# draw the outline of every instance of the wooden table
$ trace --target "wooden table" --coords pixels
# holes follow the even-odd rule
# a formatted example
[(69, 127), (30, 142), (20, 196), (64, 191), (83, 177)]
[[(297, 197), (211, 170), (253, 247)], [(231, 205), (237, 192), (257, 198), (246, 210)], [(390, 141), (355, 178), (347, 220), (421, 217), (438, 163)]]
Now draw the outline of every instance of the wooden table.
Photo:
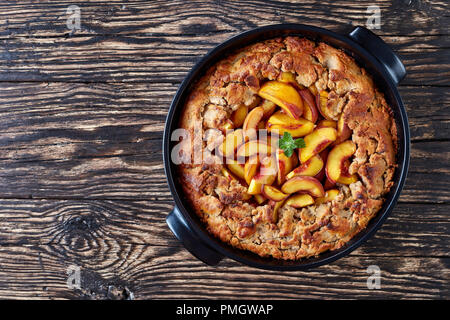
[[(449, 298), (449, 215), (450, 209), (449, 172), (450, 122), (449, 105), (450, 53), (448, 1), (301, 1), (297, 2), (263, 1), (98, 1), (80, 3), (80, 30), (69, 31), (66, 20), (76, 11), (66, 11), (74, 1), (0, 3), (0, 113), (0, 298), (90, 298), (94, 299), (115, 298), (153, 299), (158, 298), (251, 298)], [(412, 159), (406, 186), (392, 215), (374, 237), (347, 257), (307, 272), (275, 272), (253, 269), (225, 258), (216, 268), (207, 266), (191, 256), (168, 230), (164, 219), (174, 205), (165, 180), (161, 155), (162, 133), (169, 104), (179, 84), (193, 65), (211, 48), (239, 32), (274, 23), (305, 23), (345, 33), (355, 25), (365, 25), (368, 17), (367, 7), (375, 4), (381, 8), (381, 29), (374, 31), (393, 47), (403, 60), (409, 74), (399, 87), (408, 112), (412, 136)], [(381, 289), (369, 290), (366, 284), (370, 264), (381, 268)], [(68, 288), (67, 279), (77, 267), (81, 272), (81, 288)]]

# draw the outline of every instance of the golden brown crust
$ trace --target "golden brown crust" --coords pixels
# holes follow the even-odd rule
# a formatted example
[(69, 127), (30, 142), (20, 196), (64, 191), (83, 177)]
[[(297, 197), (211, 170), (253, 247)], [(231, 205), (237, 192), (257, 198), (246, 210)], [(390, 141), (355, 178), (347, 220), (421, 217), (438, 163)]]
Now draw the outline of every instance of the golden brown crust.
[(382, 94), (378, 92), (369, 76), (345, 53), (324, 43), (315, 43), (304, 38), (288, 37), (269, 40), (252, 45), (228, 57), (212, 67), (198, 83), (188, 99), (181, 118), (180, 127), (187, 129), (193, 134), (195, 121), (202, 123), (203, 129), (216, 128), (223, 130), (233, 110), (242, 104), (251, 106), (259, 102), (257, 92), (264, 80), (276, 80), (282, 71), (295, 73), (297, 82), (306, 87), (313, 85), (319, 90), (329, 90), (329, 99), (335, 99), (333, 116), (336, 121), (341, 112), (353, 133), (352, 140), (356, 143), (357, 149), (349, 171), (358, 174), (361, 180), (348, 186), (339, 184), (339, 196), (332, 201), (318, 206), (312, 205), (298, 210), (286, 205), (279, 210), (277, 223), (272, 222), (272, 207), (268, 204), (258, 205), (244, 198), (246, 187), (236, 180), (227, 179), (221, 172), (221, 165), (209, 165), (204, 163), (199, 165), (179, 165), (180, 182), (189, 203), (206, 224), (208, 231), (220, 239), (238, 248), (249, 250), (263, 256), (293, 260), (317, 255), (322, 252), (340, 248), (367, 225), (383, 204), (383, 197), (390, 189), (396, 164), (397, 131), (391, 112)]

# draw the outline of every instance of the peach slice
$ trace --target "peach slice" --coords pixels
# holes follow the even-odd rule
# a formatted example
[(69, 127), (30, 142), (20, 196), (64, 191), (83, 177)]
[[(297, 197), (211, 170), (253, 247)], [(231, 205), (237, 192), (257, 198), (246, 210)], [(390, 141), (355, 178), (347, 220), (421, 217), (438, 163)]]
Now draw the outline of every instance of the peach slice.
[(304, 108), (303, 117), (308, 120), (314, 123), (317, 121), (318, 117), (318, 113), (314, 97), (310, 90), (306, 89), (303, 89), (298, 91), (300, 95), (304, 101)]
[(253, 178), (250, 183), (247, 192), (248, 194), (253, 195), (261, 194), (262, 190), (263, 184), (259, 182)]
[(349, 170), (350, 162), (347, 160), (346, 160), (343, 165), (341, 174), (338, 179), (337, 182), (342, 184), (346, 184), (348, 185), (350, 184), (358, 181), (358, 178), (356, 174), (350, 174), (348, 170)]
[(250, 112), (248, 114), (245, 119), (243, 124), (243, 128), (244, 132), (251, 129), (255, 129), (256, 130), (258, 125), (262, 119), (264, 114), (264, 109), (261, 107), (256, 107)]
[(279, 77), (279, 81), (286, 83), (298, 84), (293, 73), (289, 72), (282, 72)]
[(319, 155), (315, 155), (308, 160), (304, 163), (287, 174), (286, 179), (290, 179), (296, 176), (309, 176), (313, 177), (320, 173), (320, 172), (324, 166), (324, 162), (320, 156)]
[(358, 181), (358, 179), (357, 175), (353, 174), (354, 175), (346, 176), (340, 176), (337, 181), (339, 183), (348, 185), (354, 183)]
[(285, 205), (288, 205), (294, 208), (301, 208), (310, 205), (314, 203), (314, 199), (308, 194), (295, 194), (290, 197), (286, 200)]
[(317, 125), (317, 128), (326, 127), (334, 128), (336, 129), (337, 127), (337, 125), (336, 121), (332, 120), (328, 120), (324, 119), (325, 120), (321, 120)]
[(253, 196), (258, 204), (260, 205), (264, 203), (267, 199), (268, 198), (266, 198), (260, 194), (257, 194), (253, 195)]
[(306, 176), (295, 176), (284, 183), (281, 189), (282, 192), (290, 194), (298, 192), (303, 193), (307, 193), (314, 197), (323, 197), (325, 193), (323, 187), (320, 182), (316, 179), (312, 177)]
[(272, 209), (271, 222), (273, 223), (277, 223), (278, 219), (278, 210), (283, 206), (285, 202), (284, 200), (277, 202), (270, 200), (268, 204), (271, 209)]
[(342, 174), (344, 170), (345, 161), (354, 154), (356, 150), (356, 146), (354, 142), (350, 140), (347, 140), (335, 146), (329, 153), (326, 165), (326, 174), (328, 179), (333, 183), (337, 182), (339, 178)]
[(262, 98), (269, 100), (273, 102), (279, 106), (290, 116), (296, 119), (300, 118), (303, 112), (303, 101), (301, 97), (295, 88), (289, 84), (277, 81), (268, 81), (262, 85), (258, 93)]
[(243, 125), (248, 113), (248, 107), (244, 105), (242, 105), (236, 109), (231, 115), (231, 121), (233, 122), (234, 126), (238, 128), (243, 126), (241, 125)]
[(287, 157), (282, 149), (277, 149), (276, 155), (277, 157), (277, 182), (279, 185), (283, 184), (286, 178), (286, 175), (291, 171), (295, 164), (297, 158), (295, 154), (292, 154), (291, 157)]
[(337, 184), (332, 182), (327, 178), (325, 178), (324, 187), (325, 190), (329, 190), (335, 187), (336, 185)]
[(306, 135), (312, 132), (314, 128), (314, 123), (302, 118), (294, 119), (286, 114), (281, 112), (277, 112), (268, 119), (267, 124), (267, 128), (269, 132), (274, 132), (272, 131), (278, 130), (279, 135), (282, 136), (285, 132), (289, 132), (293, 138), (301, 137)]
[(230, 172), (226, 168), (222, 167), (221, 170), (222, 175), (227, 178), (227, 179), (231, 181), (232, 180), (236, 180)]
[(277, 106), (274, 102), (264, 99), (260, 106), (261, 107), (264, 109), (264, 114), (263, 119), (266, 119), (272, 115), (275, 111)]
[[(263, 181), (265, 185), (266, 184), (271, 184), (274, 182), (277, 172), (277, 162), (275, 158), (276, 157), (268, 156), (261, 160), (261, 164), (260, 169), (259, 176), (263, 177), (261, 181)], [(257, 180), (259, 179), (258, 177)]]
[(318, 92), (318, 90), (316, 86), (314, 85), (310, 85), (312, 86), (308, 87), (308, 89), (312, 94), (315, 98), (317, 96)]
[(225, 123), (222, 125), (221, 129), (224, 133), (225, 132), (228, 130), (230, 130), (234, 128), (234, 126), (233, 122), (229, 119), (227, 119)]
[(304, 163), (312, 157), (322, 151), (329, 145), (336, 140), (337, 134), (336, 129), (327, 127), (317, 128), (311, 133), (304, 137), (305, 144), (305, 148), (299, 149), (299, 157), (301, 163)]
[(237, 129), (227, 134), (223, 142), (219, 147), (219, 153), (228, 158), (232, 157), (237, 149), (241, 146), (244, 141), (243, 133), (243, 129)]
[[(327, 147), (326, 149), (319, 153), (319, 155), (322, 160), (324, 164), (326, 163), (329, 151)], [(317, 175), (313, 176), (320, 181), (322, 181), (325, 176), (325, 164)]]
[(339, 190), (337, 189), (330, 189), (325, 192), (325, 196), (320, 198), (318, 198), (315, 200), (315, 204), (318, 205), (334, 200), (339, 193)]
[(329, 108), (328, 101), (328, 92), (326, 91), (321, 91), (316, 97), (316, 101), (317, 107), (319, 111), (324, 118), (328, 120), (333, 120), (333, 118), (328, 108)]
[(346, 123), (344, 119), (343, 113), (342, 113), (338, 120), (337, 125), (337, 138), (335, 142), (333, 143), (336, 145), (346, 140), (351, 137), (352, 132)]
[(240, 179), (245, 179), (245, 174), (244, 165), (239, 163), (235, 160), (231, 159), (227, 159), (226, 164), (228, 169), (236, 176)]
[(265, 142), (257, 140), (253, 140), (247, 142), (239, 147), (237, 154), (238, 157), (250, 157), (254, 155), (259, 154), (267, 155), (271, 153), (271, 146), (269, 145)]
[(248, 193), (253, 195), (256, 194), (261, 194), (263, 185), (271, 185), (275, 181), (276, 177), (276, 160), (272, 157), (266, 157), (261, 160), (260, 172), (256, 174), (251, 180), (248, 189)]
[(276, 188), (272, 186), (266, 185), (264, 185), (262, 189), (262, 194), (267, 198), (274, 201), (278, 202), (283, 200), (287, 198), (288, 196), (289, 195), (282, 192)]
[(254, 155), (247, 160), (244, 167), (244, 180), (248, 183), (246, 184), (250, 184), (251, 181), (256, 174), (258, 169), (260, 165), (259, 161), (259, 157), (256, 155)]

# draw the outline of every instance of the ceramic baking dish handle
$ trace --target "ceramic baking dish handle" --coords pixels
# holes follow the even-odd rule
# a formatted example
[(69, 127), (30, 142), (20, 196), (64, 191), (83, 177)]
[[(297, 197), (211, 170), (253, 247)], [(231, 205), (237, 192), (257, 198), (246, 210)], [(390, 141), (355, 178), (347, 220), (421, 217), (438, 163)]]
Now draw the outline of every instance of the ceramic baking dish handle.
[(377, 58), (386, 69), (390, 75), (393, 81), (396, 85), (404, 78), (406, 74), (406, 70), (403, 64), (399, 58), (387, 44), (379, 37), (369, 30), (363, 27), (358, 26), (350, 32), (349, 37), (353, 40), (359, 44)]
[(216, 265), (220, 262), (223, 257), (222, 255), (206, 244), (199, 238), (195, 234), (193, 230), (188, 225), (183, 216), (177, 207), (174, 207), (173, 211), (170, 213), (166, 219), (167, 224), (172, 232), (183, 244), (186, 249), (193, 255), (200, 260), (207, 264), (212, 266)]

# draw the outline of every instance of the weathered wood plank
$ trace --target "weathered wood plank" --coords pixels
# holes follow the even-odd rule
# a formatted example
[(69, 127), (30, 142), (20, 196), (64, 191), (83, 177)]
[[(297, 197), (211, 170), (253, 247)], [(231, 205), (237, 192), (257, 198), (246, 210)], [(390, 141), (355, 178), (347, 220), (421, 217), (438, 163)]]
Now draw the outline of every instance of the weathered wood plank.
[(81, 29), (76, 34), (119, 34), (123, 35), (130, 34), (136, 35), (156, 34), (167, 35), (211, 33), (237, 32), (258, 26), (276, 23), (299, 23), (310, 24), (332, 29), (352, 25), (365, 25), (370, 13), (366, 12), (369, 6), (376, 5), (381, 9), (381, 33), (389, 35), (423, 35), (449, 34), (448, 4), (444, 1), (375, 1), (366, 0), (357, 2), (353, 1), (268, 1), (258, 0), (236, 1), (183, 1), (153, 1), (149, 2), (99, 1), (82, 2), (72, 1), (45, 2), (23, 1), (15, 3), (0, 4), (0, 36), (5, 37), (45, 37), (70, 33), (66, 25), (67, 7), (76, 3), (81, 9)]
[[(229, 298), (233, 299), (316, 298), (435, 298), (448, 299), (449, 258), (430, 258), (410, 257), (404, 258), (382, 257), (364, 257), (351, 255), (333, 263), (307, 272), (280, 272), (252, 269), (226, 259), (214, 268), (205, 265), (180, 248), (126, 244), (122, 246), (106, 242), (96, 247), (77, 252), (63, 246), (42, 245), (4, 246), (0, 247), (0, 298), (39, 298), (43, 299), (66, 298), (113, 298), (115, 293), (140, 299), (173, 298)], [(377, 290), (369, 290), (366, 285), (369, 274), (366, 269), (372, 265), (377, 265), (381, 271), (381, 288)], [(68, 268), (71, 264), (81, 268), (81, 290), (67, 288)]]
[[(75, 251), (94, 247), (106, 243), (169, 246), (178, 247), (180, 244), (170, 232), (164, 220), (173, 207), (172, 201), (119, 201), (75, 200), (62, 201), (58, 200), (10, 200), (0, 200), (0, 245), (42, 245), (65, 246)], [(449, 205), (404, 204), (400, 203), (376, 235), (354, 253), (358, 255), (375, 256), (395, 256), (450, 257), (447, 245), (450, 239)]]
[[(153, 84), (157, 82), (180, 83), (195, 63), (212, 48), (227, 38), (214, 35), (213, 37), (203, 36), (191, 38), (167, 39), (160, 37), (145, 37), (113, 36), (87, 36), (64, 38), (26, 38), (2, 40), (4, 53), (0, 57), (0, 81), (60, 81), (113, 82), (117, 81), (130, 82), (145, 82)], [(448, 80), (450, 73), (450, 49), (442, 48), (423, 48), (419, 51), (406, 48), (398, 48), (398, 53), (406, 67), (408, 72), (407, 77), (403, 80), (402, 85), (449, 85)]]

